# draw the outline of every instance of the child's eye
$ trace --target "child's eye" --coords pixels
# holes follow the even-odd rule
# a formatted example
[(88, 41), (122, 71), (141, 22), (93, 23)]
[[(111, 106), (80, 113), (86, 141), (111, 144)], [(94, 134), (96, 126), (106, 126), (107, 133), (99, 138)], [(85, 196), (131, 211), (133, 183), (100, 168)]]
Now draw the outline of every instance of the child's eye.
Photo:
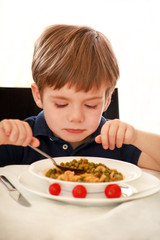
[(97, 106), (98, 105), (90, 105), (86, 104), (86, 107), (91, 109), (95, 109)]
[(59, 104), (55, 103), (55, 106), (58, 108), (63, 108), (67, 106), (69, 104)]

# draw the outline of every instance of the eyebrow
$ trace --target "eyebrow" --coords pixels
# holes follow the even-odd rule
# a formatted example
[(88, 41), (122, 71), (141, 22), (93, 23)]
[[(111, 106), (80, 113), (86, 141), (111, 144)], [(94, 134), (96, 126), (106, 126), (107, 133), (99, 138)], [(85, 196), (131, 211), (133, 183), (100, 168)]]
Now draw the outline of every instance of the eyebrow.
[[(69, 100), (69, 98), (62, 96), (51, 96), (52, 99), (56, 99), (65, 100)], [(95, 96), (97, 97), (93, 97), (86, 99), (85, 100), (85, 101), (96, 100), (104, 98), (101, 96)]]

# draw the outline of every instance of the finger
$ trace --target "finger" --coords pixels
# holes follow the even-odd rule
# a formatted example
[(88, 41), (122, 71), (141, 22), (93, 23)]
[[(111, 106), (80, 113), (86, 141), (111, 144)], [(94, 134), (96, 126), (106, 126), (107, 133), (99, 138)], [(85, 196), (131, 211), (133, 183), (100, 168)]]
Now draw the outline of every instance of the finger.
[(10, 122), (12, 125), (12, 129), (10, 134), (9, 139), (11, 142), (11, 143), (15, 145), (26, 146), (31, 139), (32, 135), (30, 128), (30, 127), (26, 126), (28, 125), (28, 123), (18, 120), (11, 120)]
[(33, 136), (31, 127), (30, 126), (27, 122), (23, 122), (23, 126), (20, 127), (22, 127), (22, 131), (21, 134), (26, 134), (23, 136), (20, 135), (19, 143), (23, 146), (27, 146), (31, 141)]
[(11, 132), (12, 126), (11, 122), (9, 121), (11, 120), (5, 119), (7, 120), (2, 120), (0, 123), (0, 127), (7, 136), (9, 136)]
[(108, 138), (110, 137), (108, 135), (110, 127), (110, 122), (108, 122), (110, 121), (106, 122), (103, 126), (101, 130), (101, 142), (104, 149), (108, 149), (109, 145)]
[(16, 120), (9, 120), (9, 123), (8, 121), (10, 128), (9, 140), (11, 143), (15, 143), (15, 145), (19, 136), (18, 126), (17, 125)]
[(8, 136), (7, 136), (3, 127), (2, 128), (2, 124), (0, 121), (0, 145), (3, 144), (8, 144), (9, 142)]
[(121, 124), (118, 129), (117, 131), (116, 140), (116, 146), (117, 148), (121, 148), (124, 142), (125, 135), (126, 131), (126, 128), (124, 124)]
[(135, 134), (135, 129), (130, 125), (128, 125), (125, 133), (124, 142), (126, 144), (132, 144), (133, 140), (134, 142)]
[(101, 136), (102, 135), (99, 135), (95, 137), (95, 142), (98, 143), (102, 143)]
[(40, 142), (37, 138), (33, 137), (31, 140), (30, 144), (35, 147), (39, 147), (40, 146)]
[(118, 126), (117, 125), (113, 123), (110, 127), (109, 129), (108, 136), (108, 148), (111, 150), (115, 149), (116, 141), (116, 137), (118, 129)]

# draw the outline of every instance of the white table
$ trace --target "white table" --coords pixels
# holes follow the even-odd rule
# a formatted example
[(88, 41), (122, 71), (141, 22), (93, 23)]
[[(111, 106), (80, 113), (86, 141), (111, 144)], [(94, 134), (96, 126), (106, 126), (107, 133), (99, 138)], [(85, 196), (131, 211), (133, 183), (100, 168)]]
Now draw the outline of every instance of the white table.
[[(20, 205), (10, 197), (6, 188), (0, 182), (0, 240), (71, 240), (104, 240), (108, 239), (111, 240), (160, 240), (160, 192), (144, 198), (109, 206), (80, 206), (59, 202), (41, 197), (27, 191), (19, 186), (18, 177), (23, 170), (27, 169), (28, 165), (13, 165), (0, 168), (0, 174), (8, 177), (12, 182), (16, 186), (20, 189), (23, 194), (30, 202), (32, 206), (28, 208)], [(143, 170), (154, 175), (160, 179), (160, 173), (155, 171)]]

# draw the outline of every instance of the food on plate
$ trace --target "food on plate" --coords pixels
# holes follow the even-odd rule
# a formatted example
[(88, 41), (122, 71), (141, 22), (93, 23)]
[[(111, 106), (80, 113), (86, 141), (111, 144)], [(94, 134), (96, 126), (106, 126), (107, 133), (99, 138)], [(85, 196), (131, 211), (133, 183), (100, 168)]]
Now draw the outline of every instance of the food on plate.
[(105, 191), (104, 191), (107, 198), (117, 198), (121, 197), (121, 189), (119, 185), (115, 184), (110, 184), (106, 186)]
[(45, 174), (45, 176), (51, 178), (59, 180), (69, 181), (76, 182), (88, 182), (92, 183), (105, 182), (110, 182), (123, 180), (124, 178), (123, 174), (115, 169), (111, 169), (109, 168), (105, 165), (101, 163), (99, 163), (89, 162), (87, 158), (82, 158), (79, 160), (73, 159), (72, 161), (64, 163), (63, 162), (59, 165), (85, 170), (85, 173), (81, 174), (76, 174), (74, 173), (76, 172), (67, 170), (68, 171), (63, 171), (59, 169), (55, 168), (49, 169)]
[(72, 191), (72, 193), (73, 197), (78, 198), (85, 198), (87, 194), (87, 192), (86, 188), (82, 185), (78, 185), (74, 187)]
[(61, 187), (58, 183), (54, 183), (50, 185), (49, 188), (49, 193), (53, 195), (59, 195), (61, 191)]

